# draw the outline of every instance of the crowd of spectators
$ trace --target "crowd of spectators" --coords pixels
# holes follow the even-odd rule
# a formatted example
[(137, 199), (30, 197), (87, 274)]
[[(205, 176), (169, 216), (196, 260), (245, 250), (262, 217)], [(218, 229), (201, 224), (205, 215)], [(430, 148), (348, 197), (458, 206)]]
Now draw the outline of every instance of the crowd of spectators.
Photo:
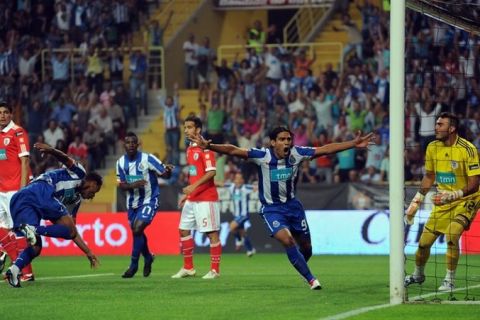
[[(68, 153), (84, 163), (91, 170), (105, 166), (105, 155), (115, 151), (127, 128), (136, 123), (138, 112), (148, 113), (146, 93), (146, 56), (142, 50), (132, 50), (132, 33), (140, 28), (140, 24), (148, 15), (149, 0), (25, 0), (25, 1), (0, 1), (0, 97), (11, 104), (21, 107), (21, 120), (29, 134), (31, 145), (37, 141), (44, 141)], [(33, 153), (31, 166), (36, 174), (55, 164), (48, 158), (42, 158)], [(157, 31), (152, 43), (160, 40)], [(125, 55), (130, 55), (127, 64), (124, 60)], [(125, 71), (130, 72), (126, 82)], [(45, 57), (42, 66), (41, 52)]]
[[(287, 49), (281, 46), (281, 36), (275, 23), (265, 28), (260, 21), (255, 21), (245, 36), (246, 52), (237, 56), (233, 63), (218, 60), (207, 35), (197, 42), (195, 34), (191, 34), (183, 46), (185, 57), (185, 75), (182, 87), (199, 90), (198, 115), (204, 121), (206, 134), (215, 142), (230, 142), (245, 148), (268, 146), (268, 130), (280, 125), (289, 127), (295, 135), (295, 144), (317, 146), (351, 139), (356, 131), (375, 132), (375, 145), (365, 150), (349, 150), (330, 156), (325, 156), (304, 165), (299, 178), (299, 183), (346, 182), (384, 183), (388, 181), (389, 149), (389, 78), (390, 60), (389, 37), (389, 13), (366, 1), (354, 0), (363, 19), (360, 26), (352, 19), (347, 10), (342, 13), (342, 24), (333, 26), (336, 32), (348, 32), (348, 42), (343, 53), (343, 71), (336, 65), (328, 64), (316, 67), (316, 53), (306, 48)], [(24, 109), (25, 126), (32, 142), (45, 141), (84, 161), (90, 170), (104, 166), (104, 152), (115, 152), (117, 144), (140, 110), (147, 115), (146, 82), (146, 55), (140, 50), (119, 49), (130, 48), (132, 31), (139, 28), (139, 22), (147, 13), (145, 0), (65, 0), (0, 2), (0, 79), (1, 97), (15, 102)], [(459, 115), (465, 128), (464, 135), (480, 147), (480, 121), (478, 79), (478, 37), (425, 16), (408, 10), (406, 17), (406, 125), (405, 176), (408, 181), (418, 180), (422, 175), (424, 149), (434, 137), (435, 116), (444, 111), (452, 111)], [(180, 141), (181, 120), (179, 116), (181, 103), (176, 92), (171, 96), (161, 97), (158, 102), (163, 105), (166, 134), (167, 162), (179, 164), (184, 143)], [(218, 181), (228, 181), (240, 170), (248, 182), (255, 180), (255, 171), (248, 162), (238, 162), (223, 156), (218, 159)], [(163, 26), (152, 22), (149, 26), (149, 45), (162, 44), (163, 29), (168, 25), (173, 12)], [(41, 170), (53, 164), (33, 153), (34, 167)], [(40, 55), (43, 49), (49, 49), (47, 73), (42, 74)], [(133, 75), (125, 83), (124, 68)], [(129, 65), (125, 67), (123, 58), (130, 54)], [(71, 59), (75, 59), (73, 74), (69, 68)], [(180, 170), (181, 180), (186, 175)]]

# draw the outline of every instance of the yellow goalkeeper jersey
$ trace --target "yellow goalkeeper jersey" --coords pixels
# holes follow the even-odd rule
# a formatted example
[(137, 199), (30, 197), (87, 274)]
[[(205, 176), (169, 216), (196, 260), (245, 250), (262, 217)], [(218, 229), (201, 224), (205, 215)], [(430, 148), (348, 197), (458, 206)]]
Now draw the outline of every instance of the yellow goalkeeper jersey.
[[(426, 171), (434, 172), (438, 190), (454, 191), (466, 187), (469, 176), (480, 175), (480, 168), (478, 152), (475, 146), (464, 138), (457, 136), (456, 142), (451, 146), (445, 146), (443, 142), (436, 140), (430, 143), (427, 147), (426, 154), (425, 167)], [(461, 199), (464, 201), (470, 198), (478, 196), (478, 192)]]

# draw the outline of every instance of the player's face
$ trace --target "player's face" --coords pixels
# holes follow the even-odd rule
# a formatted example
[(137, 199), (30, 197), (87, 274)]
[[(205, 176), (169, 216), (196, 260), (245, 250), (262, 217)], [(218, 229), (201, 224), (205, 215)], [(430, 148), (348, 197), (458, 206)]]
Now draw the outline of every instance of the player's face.
[(435, 138), (438, 140), (442, 141), (446, 141), (449, 137), (449, 135), (453, 132), (453, 128), (450, 125), (450, 120), (447, 118), (438, 118), (435, 125)]
[(12, 118), (12, 114), (9, 110), (9, 109), (4, 107), (0, 107), (0, 128), (5, 128), (10, 122)]
[(276, 139), (271, 141), (271, 144), (277, 157), (281, 159), (285, 158), (287, 155), (292, 145), (292, 137), (290, 133), (288, 132), (282, 132), (277, 135)]
[(134, 137), (128, 136), (130, 137), (125, 137), (124, 144), (125, 150), (128, 156), (132, 156), (136, 154), (137, 150), (139, 145), (138, 140), (136, 137)]
[(194, 137), (199, 134), (200, 134), (200, 128), (196, 128), (195, 125), (196, 124), (192, 121), (185, 121), (184, 126), (184, 132), (187, 139), (190, 139)]
[(85, 180), (81, 188), (80, 194), (81, 193), (83, 199), (93, 199), (96, 193), (100, 190), (100, 186), (94, 181)]

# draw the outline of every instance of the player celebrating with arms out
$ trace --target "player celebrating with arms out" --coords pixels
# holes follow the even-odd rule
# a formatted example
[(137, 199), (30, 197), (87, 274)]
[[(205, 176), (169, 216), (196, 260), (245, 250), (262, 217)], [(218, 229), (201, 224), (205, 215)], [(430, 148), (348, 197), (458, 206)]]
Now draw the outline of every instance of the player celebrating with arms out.
[(420, 190), (416, 194), (406, 212), (406, 222), (412, 225), (414, 216), (433, 184), (437, 183), (437, 191), (432, 198), (434, 206), (429, 218), (423, 229), (416, 254), (415, 269), (413, 274), (406, 276), (404, 283), (406, 287), (414, 283), (420, 284), (425, 281), (424, 269), (430, 255), (430, 248), (440, 235), (445, 235), (447, 244), (446, 260), (447, 268), (446, 275), (438, 291), (452, 291), (455, 287), (455, 274), (460, 254), (459, 241), (463, 232), (469, 228), (475, 216), (480, 204), (479, 182), (480, 170), (479, 158), (476, 147), (468, 141), (458, 135), (459, 119), (451, 113), (442, 113), (438, 118), (435, 125), (436, 140), (428, 144), (426, 151), (425, 164), (425, 174), (421, 182)]
[(153, 220), (158, 209), (160, 192), (157, 177), (161, 176), (168, 179), (174, 166), (170, 165), (164, 166), (161, 161), (151, 154), (138, 151), (139, 143), (138, 138), (134, 132), (127, 132), (124, 142), (126, 154), (121, 157), (117, 162), (116, 166), (117, 174), (117, 180), (121, 189), (127, 191), (127, 198), (128, 218), (133, 236), (133, 245), (131, 257), (131, 262), (129, 267), (122, 276), (124, 278), (132, 278), (138, 270), (138, 261), (141, 253), (144, 257), (144, 263), (143, 276), (147, 277), (150, 275), (154, 257), (150, 251), (148, 245), (148, 240), (144, 231), (150, 224)]
[[(220, 221), (220, 211), (218, 201), (218, 194), (214, 183), (214, 179), (216, 172), (216, 166), (214, 154), (209, 150), (203, 150), (194, 143), (188, 147), (186, 152), (189, 169), (189, 185), (183, 189), (184, 195), (180, 200), (180, 206), (183, 207), (180, 220), (179, 230), (183, 257), (184, 262), (183, 267), (171, 278), (181, 278), (195, 276), (196, 272), (193, 263), (193, 257), (194, 241), (190, 230), (195, 229), (206, 234), (210, 241), (210, 251), (211, 263), (210, 270), (207, 274), (203, 276), (203, 279), (216, 279), (221, 275), (219, 270), (222, 248), (219, 237)], [(201, 134), (202, 128), (202, 122), (198, 117), (190, 116), (184, 120), (184, 132), (186, 137), (190, 140), (196, 136)]]
[(309, 284), (312, 291), (321, 289), (320, 283), (312, 274), (307, 264), (312, 252), (310, 233), (303, 206), (295, 197), (297, 175), (304, 160), (311, 160), (323, 155), (330, 154), (357, 147), (362, 148), (367, 147), (372, 137), (372, 133), (361, 137), (359, 132), (353, 140), (339, 143), (334, 143), (318, 147), (302, 147), (293, 145), (293, 133), (285, 127), (277, 127), (272, 130), (269, 135), (271, 147), (259, 149), (253, 148), (248, 150), (229, 144), (213, 144), (198, 134), (193, 140), (201, 149), (208, 149), (220, 153), (247, 159), (257, 165), (259, 180), (259, 197), (262, 204), (261, 214), (271, 235), (283, 245), (290, 262)]
[[(21, 230), (26, 236), (30, 245), (22, 251), (11, 267), (6, 272), (8, 283), (13, 287), (20, 287), (21, 269), (28, 264), (40, 254), (42, 247), (42, 241), (40, 236), (45, 236), (66, 239), (72, 239), (77, 246), (85, 253), (90, 262), (91, 267), (96, 268), (99, 263), (97, 258), (85, 243), (75, 227), (75, 218), (82, 199), (93, 199), (96, 193), (101, 189), (102, 179), (97, 173), (91, 172), (87, 174), (84, 168), (74, 160), (59, 150), (42, 143), (37, 143), (33, 146), (43, 153), (47, 153), (53, 156), (66, 167), (47, 172), (39, 176), (26, 186), (13, 195), (10, 205), (10, 209), (15, 229)], [(40, 219), (52, 221), (52, 225), (40, 226)]]

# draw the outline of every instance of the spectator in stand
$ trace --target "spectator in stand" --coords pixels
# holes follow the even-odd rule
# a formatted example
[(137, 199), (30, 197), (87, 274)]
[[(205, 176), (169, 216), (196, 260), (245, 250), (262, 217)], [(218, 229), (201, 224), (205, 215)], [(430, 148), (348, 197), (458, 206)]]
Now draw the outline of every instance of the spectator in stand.
[[(333, 181), (333, 159), (335, 159), (335, 155), (322, 155), (316, 159), (316, 169), (315, 176), (319, 177), (321, 181), (325, 181), (325, 183), (331, 184)], [(313, 139), (313, 147), (321, 147), (331, 143), (328, 138), (327, 132), (320, 132), (317, 139)]]
[(108, 61), (108, 65), (110, 76), (110, 80), (112, 83), (112, 87), (117, 89), (118, 85), (124, 84), (123, 83), (123, 72), (124, 68), (123, 63), (123, 57), (122, 53), (119, 48), (115, 47), (114, 47), (110, 54), (109, 60)]
[(210, 90), (210, 86), (212, 82), (212, 64), (215, 58), (215, 54), (212, 48), (210, 48), (210, 39), (207, 37), (205, 37), (202, 45), (198, 47), (196, 54), (197, 62), (198, 62), (197, 67), (199, 87), (199, 101), (203, 100), (208, 102), (208, 97)]
[(136, 50), (135, 52), (130, 55), (130, 64), (129, 66), (131, 73), (129, 81), (130, 88), (129, 93), (130, 93), (131, 107), (132, 109), (136, 108), (137, 94), (139, 99), (140, 110), (143, 110), (145, 115), (148, 115), (147, 90), (146, 76), (147, 70), (147, 59), (144, 53), (140, 50)]
[(38, 136), (41, 136), (46, 124), (46, 109), (42, 103), (38, 100), (34, 100), (31, 104), (28, 104), (27, 126), (26, 126), (29, 137), (30, 145), (30, 149), (36, 141)]
[(35, 73), (35, 66), (37, 62), (40, 51), (36, 51), (33, 55), (29, 49), (24, 49), (23, 52), (18, 61), (18, 69), (21, 83), (22, 82), (27, 82), (31, 80), (32, 78), (37, 76)]
[(116, 103), (113, 103), (111, 107), (108, 109), (108, 113), (111, 119), (112, 119), (114, 135), (115, 139), (118, 139), (123, 140), (126, 132), (125, 123), (125, 119), (124, 112), (123, 108)]
[(49, 47), (51, 59), (52, 67), (53, 83), (53, 87), (56, 91), (61, 92), (68, 84), (69, 79), (69, 75), (70, 59), (71, 53), (66, 54), (63, 52), (59, 52), (53, 53), (52, 48), (53, 47)]
[(315, 61), (316, 59), (315, 51), (313, 51), (313, 54), (312, 59), (307, 59), (306, 53), (304, 49), (301, 49), (297, 57), (295, 59), (295, 77), (299, 80), (296, 80), (300, 82), (300, 85), (303, 85), (306, 78), (307, 78), (309, 69)]
[(100, 137), (102, 138), (102, 142), (100, 146), (102, 152), (108, 155), (109, 151), (109, 146), (113, 146), (113, 154), (116, 154), (116, 146), (117, 140), (115, 137), (113, 129), (113, 123), (112, 119), (108, 113), (107, 109), (103, 106), (99, 115), (91, 119), (90, 122), (98, 129), (100, 133)]
[(442, 107), (439, 103), (435, 104), (434, 102), (429, 99), (423, 102), (417, 102), (414, 106), (416, 113), (419, 118), (420, 122), (419, 130), (419, 134), (421, 149), (421, 153), (426, 150), (427, 145), (432, 141), (435, 140), (435, 125), (436, 117), (440, 114)]
[(183, 49), (185, 56), (185, 87), (188, 89), (194, 89), (198, 88), (198, 81), (197, 68), (198, 62), (196, 54), (198, 50), (198, 46), (195, 42), (195, 36), (192, 32), (189, 36), (188, 40), (185, 41), (183, 45)]
[(62, 126), (66, 126), (72, 121), (73, 117), (77, 112), (77, 110), (74, 105), (65, 101), (65, 99), (64, 95), (61, 95), (58, 99), (53, 110), (50, 118), (56, 121), (56, 123), (60, 124)]
[(387, 182), (390, 180), (389, 175), (389, 167), (390, 169), (389, 162), (389, 146), (387, 146), (384, 157), (383, 158), (381, 162), (380, 171), (381, 181), (383, 182)]
[(266, 35), (264, 31), (263, 30), (262, 24), (260, 20), (255, 20), (253, 24), (253, 27), (249, 28), (247, 32), (247, 44), (248, 46), (252, 46), (259, 55), (262, 51), (266, 40)]
[(52, 118), (49, 122), (48, 127), (45, 131), (44, 129), (43, 135), (45, 139), (45, 143), (53, 147), (55, 147), (57, 143), (58, 140), (64, 140), (65, 136), (63, 131), (58, 125), (57, 121), (53, 119)]
[(86, 144), (82, 142), (82, 136), (79, 134), (75, 136), (75, 139), (68, 147), (67, 153), (69, 157), (77, 161), (82, 164), (85, 168), (88, 168), (88, 148)]
[(88, 151), (88, 160), (89, 170), (87, 171), (92, 171), (100, 167), (103, 160), (102, 151), (100, 148), (102, 141), (99, 130), (97, 130), (93, 124), (89, 123), (87, 126), (87, 131), (84, 132), (82, 141), (87, 145)]
[(119, 41), (118, 45), (122, 45), (124, 46), (131, 45), (132, 41), (131, 27), (130, 20), (130, 14), (128, 6), (125, 0), (118, 0), (113, 2), (113, 15), (116, 25), (118, 31)]
[(363, 39), (361, 33), (358, 29), (354, 22), (353, 22), (348, 14), (344, 14), (342, 17), (343, 26), (339, 27), (333, 27), (335, 31), (339, 31), (343, 30), (347, 32), (348, 36), (348, 41), (347, 45), (343, 48), (343, 61), (345, 58), (350, 51), (355, 50), (358, 58), (362, 60), (362, 45)]
[(210, 139), (218, 143), (222, 143), (224, 139), (223, 130), (223, 126), (225, 119), (226, 115), (224, 110), (220, 104), (218, 100), (217, 102), (213, 102), (210, 108), (207, 113), (207, 134)]
[(163, 109), (163, 115), (165, 131), (165, 143), (167, 150), (167, 158), (166, 162), (175, 165), (179, 165), (180, 161), (180, 152), (179, 148), (180, 138), (180, 124), (181, 126), (180, 111), (181, 109), (178, 104), (178, 84), (174, 84), (174, 95), (172, 96), (162, 97), (160, 100), (160, 104)]
[(89, 48), (87, 58), (86, 56), (87, 61), (87, 65), (86, 74), (88, 81), (88, 85), (90, 89), (94, 89), (99, 96), (102, 91), (103, 87), (103, 65), (102, 58), (100, 52), (98, 48), (93, 46)]

